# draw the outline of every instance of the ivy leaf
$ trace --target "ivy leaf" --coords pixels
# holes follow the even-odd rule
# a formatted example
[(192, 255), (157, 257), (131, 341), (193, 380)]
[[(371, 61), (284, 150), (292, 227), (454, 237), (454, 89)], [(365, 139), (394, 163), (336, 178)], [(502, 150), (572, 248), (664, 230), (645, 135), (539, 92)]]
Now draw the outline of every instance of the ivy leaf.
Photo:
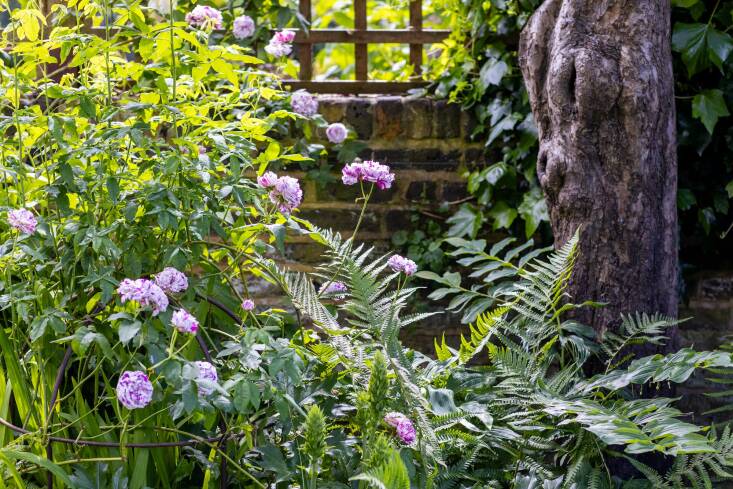
[(712, 61), (720, 70), (733, 48), (733, 39), (729, 34), (716, 30), (711, 24), (693, 23), (695, 24), (676, 23), (672, 40), (673, 49), (682, 54), (682, 58), (687, 68), (690, 77), (708, 67)]
[(688, 210), (693, 207), (696, 203), (696, 197), (690, 189), (684, 188), (679, 188), (677, 195), (677, 205), (678, 209), (684, 211)]
[(492, 58), (487, 61), (480, 70), (479, 81), (480, 86), (484, 90), (491, 85), (499, 85), (504, 76), (506, 75), (509, 70), (508, 64), (502, 60)]
[(488, 214), (494, 220), (493, 227), (494, 231), (500, 228), (509, 228), (518, 215), (517, 210), (511, 207), (504, 201), (500, 201), (492, 207)]
[(730, 115), (725, 102), (722, 91), (718, 89), (706, 90), (698, 94), (693, 98), (692, 107), (692, 113), (693, 117), (698, 119), (703, 123), (710, 134), (712, 134), (719, 118)]
[(722, 71), (723, 69), (723, 65), (733, 49), (733, 38), (728, 33), (719, 31), (711, 27), (709, 29), (707, 42), (708, 44), (708, 54), (712, 62)]
[(726, 185), (725, 189), (727, 192), (729, 198), (733, 198), (733, 180)]
[(523, 201), (518, 208), (519, 214), (525, 222), (525, 234), (528, 239), (532, 236), (542, 221), (548, 221), (549, 217), (545, 200), (540, 189), (535, 187), (531, 191), (524, 194)]
[(698, 221), (701, 225), (706, 235), (710, 234), (711, 226), (716, 220), (714, 210), (710, 207), (706, 207), (698, 210)]
[(486, 146), (488, 146), (500, 135), (504, 132), (510, 130), (514, 129), (517, 123), (522, 117), (518, 114), (510, 114), (504, 118), (497, 124), (492, 127), (489, 137), (487, 141)]
[(448, 232), (449, 235), (455, 237), (469, 236), (474, 239), (481, 226), (483, 219), (482, 213), (471, 206), (464, 203), (456, 213), (447, 220), (447, 223), (451, 225)]

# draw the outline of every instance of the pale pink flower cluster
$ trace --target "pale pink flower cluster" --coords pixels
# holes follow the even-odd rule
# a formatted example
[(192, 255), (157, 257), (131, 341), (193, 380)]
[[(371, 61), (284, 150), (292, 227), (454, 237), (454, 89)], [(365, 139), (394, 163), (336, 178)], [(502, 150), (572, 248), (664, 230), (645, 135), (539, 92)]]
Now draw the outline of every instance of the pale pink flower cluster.
[(15, 209), (8, 212), (8, 222), (10, 226), (25, 234), (34, 234), (37, 224), (37, 220), (31, 211), (22, 208), (20, 209)]
[(250, 17), (246, 15), (242, 15), (234, 19), (233, 24), (232, 32), (234, 37), (239, 40), (245, 39), (250, 37), (254, 34), (255, 30), (255, 25), (254, 20)]
[(164, 291), (152, 281), (145, 279), (124, 279), (118, 287), (117, 292), (120, 297), (122, 303), (129, 301), (135, 301), (143, 307), (151, 307), (153, 316), (155, 316), (167, 310), (169, 303), (168, 299)]
[(295, 37), (295, 31), (286, 30), (288, 31), (280, 31), (274, 34), (274, 35), (270, 40), (267, 46), (264, 48), (267, 53), (273, 56), (278, 57), (289, 55), (292, 51), (292, 43)]
[(410, 419), (403, 414), (398, 412), (391, 412), (386, 414), (384, 418), (385, 422), (396, 429), (396, 433), (401, 442), (406, 445), (411, 445), (416, 439), (416, 431), (413, 424)]
[(255, 306), (255, 302), (251, 299), (245, 299), (242, 303), (241, 305), (242, 309), (249, 312), (250, 311), (254, 310)]
[(346, 285), (342, 282), (336, 281), (334, 282), (324, 283), (319, 290), (319, 294), (327, 294), (334, 295), (338, 298), (343, 298), (348, 289)]
[(198, 5), (191, 11), (186, 14), (185, 19), (188, 24), (194, 27), (203, 28), (221, 29), (223, 24), (223, 19), (220, 11), (210, 6), (204, 5)]
[[(206, 361), (195, 361), (198, 371), (197, 381), (206, 381), (214, 383), (218, 382), (218, 375), (215, 367), (210, 363)], [(199, 394), (203, 396), (208, 396), (215, 390), (211, 387), (200, 382), (198, 385)]]
[(344, 124), (340, 123), (331, 123), (326, 130), (326, 135), (328, 139), (331, 143), (338, 144), (342, 142), (346, 139), (348, 135), (348, 131)]
[(379, 163), (375, 161), (368, 160), (363, 162), (355, 162), (345, 166), (342, 170), (342, 182), (347, 185), (353, 185), (360, 181), (369, 182), (373, 183), (381, 190), (389, 189), (394, 181), (395, 175), (390, 171), (390, 167)]
[(116, 394), (119, 401), (126, 409), (138, 409), (143, 408), (152, 401), (153, 391), (153, 387), (148, 377), (144, 372), (138, 371), (124, 371), (120, 377), (116, 389)]
[(164, 292), (171, 293), (179, 293), (188, 289), (188, 281), (186, 275), (172, 267), (167, 267), (162, 271), (155, 275), (155, 282)]
[(272, 202), (277, 205), (281, 213), (285, 214), (289, 214), (301, 203), (303, 194), (297, 179), (287, 176), (278, 177), (274, 172), (266, 172), (257, 179), (259, 185), (264, 188), (270, 190), (269, 197)]
[(387, 263), (390, 268), (394, 271), (403, 273), (408, 276), (414, 274), (417, 270), (417, 264), (413, 261), (407, 258), (403, 257), (399, 255), (394, 255), (390, 257)]
[(179, 309), (173, 313), (171, 320), (172, 325), (180, 332), (186, 334), (196, 334), (199, 327), (199, 321), (187, 311), (183, 309)]
[(291, 97), (291, 108), (296, 113), (306, 117), (310, 117), (316, 114), (318, 110), (318, 99), (306, 91), (301, 90), (293, 93)]

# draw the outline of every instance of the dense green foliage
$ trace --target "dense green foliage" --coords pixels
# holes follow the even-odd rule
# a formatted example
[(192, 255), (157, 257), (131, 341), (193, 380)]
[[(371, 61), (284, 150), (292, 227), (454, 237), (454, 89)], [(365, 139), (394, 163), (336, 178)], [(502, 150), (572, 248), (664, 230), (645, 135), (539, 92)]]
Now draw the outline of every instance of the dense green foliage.
[[(324, 146), (310, 146), (309, 131), (324, 121), (297, 113), (293, 95), (282, 91), (272, 72), (287, 68), (288, 60), (265, 67), (265, 53), (233, 40), (228, 27), (250, 4), (225, 9), (221, 29), (184, 23), (185, 2), (171, 16), (133, 2), (71, 1), (55, 6), (48, 26), (33, 0), (13, 8), (1, 42), (7, 53), (0, 65), (0, 183), (0, 487), (41, 488), (48, 474), (56, 485), (79, 488), (212, 488), (227, 482), (233, 487), (367, 488), (544, 487), (701, 487), (727, 475), (733, 443), (727, 429), (720, 434), (686, 421), (671, 398), (632, 399), (635, 389), (686, 381), (696, 369), (731, 369), (731, 353), (683, 350), (664, 356), (631, 358), (628, 345), (664, 342), (664, 329), (676, 322), (662, 317), (623, 317), (621, 330), (596, 338), (593, 331), (566, 316), (577, 308), (565, 292), (577, 253), (577, 238), (545, 259), (505, 241), (485, 252), (486, 242), (452, 239), (457, 254), (486, 285), (467, 290), (456, 275), (430, 276), (448, 286), (435, 294), (456, 296), (452, 310), (467, 306), (476, 323), (457, 350), (440, 341), (435, 359), (402, 346), (400, 332), (430, 315), (410, 313), (406, 305), (417, 289), (410, 284), (411, 271), (394, 266), (393, 259), (298, 218), (297, 180), (277, 180), (265, 171), (301, 163)], [(608, 460), (654, 452), (678, 458), (667, 474), (660, 474), (632, 459), (647, 480), (621, 481), (608, 471)], [(292, 235), (322, 244), (326, 261), (312, 273), (297, 272), (283, 258), (286, 240)], [(250, 287), (263, 280), (283, 290), (283, 302), (272, 307), (250, 303)], [(153, 290), (167, 266), (185, 272), (185, 285)], [(357, 232), (375, 185), (363, 182)], [(589, 376), (582, 367), (592, 361), (606, 366), (602, 374)], [(342, 282), (343, 291), (316, 287)], [(135, 287), (161, 293), (143, 297)], [(266, 5), (277, 19), (281, 7)], [(140, 384), (129, 384), (130, 371)]]
[[(635, 359), (628, 354), (628, 345), (663, 342), (665, 329), (677, 323), (670, 319), (640, 315), (623, 318), (621, 329), (597, 339), (593, 330), (565, 316), (578, 306), (569, 303), (565, 291), (577, 252), (577, 238), (542, 262), (516, 252), (517, 265), (494, 256), (495, 260), (512, 271), (512, 277), (494, 297), (500, 305), (481, 314), (458, 350), (436, 341), (437, 361), (400, 346), (398, 331), (422, 317), (400, 314), (414, 289), (404, 288), (400, 275), (388, 272), (387, 257), (372, 257), (372, 251), (360, 246), (351, 251), (352, 243), (324, 230), (313, 229), (314, 238), (325, 243), (332, 261), (314, 276), (344, 280), (350, 292), (332, 308), (321, 303), (311, 281), (303, 274), (280, 274), (296, 307), (320, 326), (319, 340), (310, 347), (331, 372), (338, 373), (349, 386), (364, 386), (365, 392), (350, 396), (359, 422), (365, 422), (356, 434), (367, 440), (374, 440), (369, 421), (372, 411), (385, 412), (374, 401), (388, 399), (386, 409), (399, 409), (416, 421), (417, 444), (401, 453), (415, 487), (520, 487), (537, 484), (552, 487), (615, 487), (623, 482), (630, 487), (687, 487), (689, 477), (699, 481), (724, 476), (731, 459), (729, 434), (726, 430), (721, 440), (682, 419), (683, 414), (672, 406), (675, 400), (661, 397), (631, 400), (629, 396), (636, 386), (685, 382), (696, 368), (727, 368), (731, 363), (730, 353), (684, 351)], [(655, 475), (653, 470), (634, 461), (651, 479), (620, 482), (607, 470), (609, 459), (651, 452), (685, 457), (665, 475)], [(604, 373), (587, 378), (582, 366), (594, 359), (606, 366)], [(370, 471), (368, 480), (396, 478), (399, 468)], [(328, 452), (331, 467), (338, 467), (343, 450)], [(475, 367), (473, 360), (488, 353), (489, 365)], [(386, 360), (388, 385), (374, 379), (384, 377), (382, 355)], [(403, 487), (383, 482), (374, 487)], [(371, 365), (370, 381), (363, 373)], [(371, 395), (385, 390), (391, 395)], [(341, 440), (332, 427), (332, 438)], [(396, 280), (396, 290), (388, 286)]]

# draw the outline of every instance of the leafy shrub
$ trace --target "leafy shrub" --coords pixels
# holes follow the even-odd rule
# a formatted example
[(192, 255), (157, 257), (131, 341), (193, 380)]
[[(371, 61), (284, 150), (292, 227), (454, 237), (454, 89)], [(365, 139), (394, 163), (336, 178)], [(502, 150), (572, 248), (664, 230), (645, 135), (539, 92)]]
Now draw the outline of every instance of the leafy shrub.
[[(2, 222), (0, 226), (0, 346), (3, 368), (0, 372), (0, 480), (5, 486), (38, 487), (49, 480), (72, 487), (304, 487), (475, 487), (611, 485), (604, 461), (614, 455), (656, 452), (683, 457), (666, 476), (640, 466), (655, 487), (722, 475), (732, 445), (727, 431), (719, 439), (682, 419), (671, 399), (628, 400), (633, 386), (684, 381), (695, 368), (729, 368), (729, 353), (687, 351), (635, 360), (620, 368), (624, 346), (637, 341), (662, 341), (662, 329), (672, 322), (662, 318), (627, 318), (625, 330), (596, 342), (588, 330), (562, 316), (574, 308), (563, 295), (576, 253), (575, 241), (545, 261), (530, 261), (494, 296), (501, 306), (479, 316), (470, 336), (457, 351), (441, 342), (436, 360), (401, 346), (399, 332), (429, 314), (404, 314), (416, 263), (396, 255), (377, 256), (354, 240), (362, 219), (349, 240), (296, 217), (302, 194), (295, 178), (269, 172), (270, 166), (304, 159), (282, 136), (313, 107), (310, 98), (283, 93), (247, 48), (211, 41), (233, 16), (200, 9), (184, 23), (180, 11), (166, 18), (138, 6), (74, 1), (55, 7), (56, 25), (50, 30), (31, 2), (13, 10), (2, 40), (11, 52), (2, 65)], [(309, 237), (324, 245), (327, 262), (313, 273), (292, 272), (279, 261), (287, 233)], [(390, 169), (375, 162), (355, 162), (344, 169), (343, 183), (361, 186), (362, 216), (372, 194), (393, 184)], [(254, 304), (248, 289), (254, 276), (281, 287), (297, 312), (295, 320), (282, 309)], [(581, 366), (594, 356), (609, 365), (606, 373), (587, 379)], [(84, 18), (103, 27), (100, 35), (85, 34)], [(488, 351), (488, 365), (469, 363)]]

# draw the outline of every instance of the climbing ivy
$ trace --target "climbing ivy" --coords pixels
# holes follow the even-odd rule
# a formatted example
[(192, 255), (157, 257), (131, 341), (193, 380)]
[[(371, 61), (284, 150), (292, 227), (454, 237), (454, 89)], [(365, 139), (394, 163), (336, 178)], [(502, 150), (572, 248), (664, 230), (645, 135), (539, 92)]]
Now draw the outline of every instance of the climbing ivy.
[[(678, 204), (681, 213), (683, 236), (691, 237), (684, 244), (689, 256), (704, 256), (711, 260), (725, 257), (725, 245), (730, 246), (730, 235), (724, 243), (718, 235), (726, 235), (732, 220), (729, 212), (730, 200), (733, 196), (733, 153), (731, 146), (733, 135), (733, 120), (729, 117), (729, 107), (733, 107), (733, 71), (730, 54), (733, 49), (733, 39), (728, 32), (733, 28), (733, 1), (704, 2), (699, 0), (674, 0), (672, 45), (674, 53), (678, 120), (678, 153), (680, 170)], [(699, 239), (709, 235), (711, 239)]]

